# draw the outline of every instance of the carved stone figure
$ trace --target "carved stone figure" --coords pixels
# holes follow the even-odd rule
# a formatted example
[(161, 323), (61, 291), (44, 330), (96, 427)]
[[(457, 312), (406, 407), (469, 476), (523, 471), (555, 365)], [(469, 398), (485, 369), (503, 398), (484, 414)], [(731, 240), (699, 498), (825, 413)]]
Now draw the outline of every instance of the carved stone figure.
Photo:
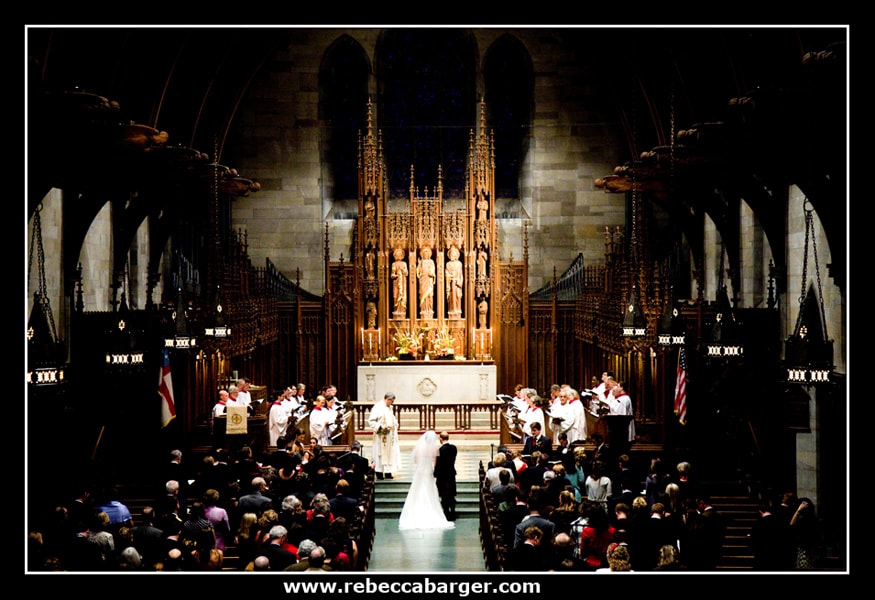
[(487, 328), (487, 323), (488, 303), (485, 298), (480, 301), (478, 305), (478, 320), (479, 328), (483, 329)]
[(451, 246), (448, 252), (449, 261), (447, 263), (445, 268), (448, 315), (451, 317), (459, 317), (461, 313), (464, 278), (463, 264), (459, 261), (460, 254), (458, 248)]
[(436, 269), (435, 264), (431, 257), (432, 253), (431, 248), (425, 246), (421, 251), (421, 256), (417, 268), (417, 275), (419, 282), (419, 294), (420, 316), (423, 318), (431, 318), (433, 314), (434, 289), (436, 277)]
[(485, 197), (481, 197), (477, 202), (476, 206), (478, 210), (478, 215), (477, 220), (484, 221), (487, 219), (487, 213), (489, 204), (487, 199)]
[(365, 255), (366, 270), (366, 274), (368, 279), (374, 279), (374, 272), (375, 258), (374, 254), (372, 250), (368, 249)]
[(409, 273), (407, 264), (404, 258), (405, 254), (403, 248), (396, 248), (393, 253), (395, 260), (392, 265), (391, 272), (391, 279), (393, 280), (394, 298), (394, 312), (396, 318), (402, 318), (407, 308), (407, 280)]
[(368, 301), (366, 304), (367, 326), (368, 329), (374, 329), (376, 326), (376, 319), (377, 313), (376, 304), (372, 301)]
[(477, 274), (478, 278), (482, 279), (486, 279), (486, 272), (487, 254), (485, 249), (481, 248), (478, 250), (477, 265)]

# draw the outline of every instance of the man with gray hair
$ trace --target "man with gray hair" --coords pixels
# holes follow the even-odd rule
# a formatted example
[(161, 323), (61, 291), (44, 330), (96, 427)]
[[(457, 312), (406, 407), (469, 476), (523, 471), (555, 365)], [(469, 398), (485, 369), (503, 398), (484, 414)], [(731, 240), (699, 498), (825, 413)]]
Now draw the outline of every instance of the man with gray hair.
[(310, 553), (319, 546), (316, 542), (310, 539), (304, 539), (299, 543), (297, 556), (298, 562), (289, 566), (284, 570), (291, 571), (306, 571), (309, 567), (309, 559)]
[(269, 531), (268, 536), (269, 540), (267, 545), (262, 549), (262, 554), (267, 557), (270, 564), (270, 570), (278, 571), (296, 563), (296, 556), (291, 552), (282, 546), (286, 542), (288, 531), (283, 525), (274, 525)]
[(326, 554), (324, 548), (321, 546), (317, 546), (309, 553), (308, 562), (309, 565), (306, 571), (321, 571), (330, 570), (325, 567)]
[(264, 511), (272, 507), (273, 503), (273, 497), (267, 494), (267, 484), (265, 478), (260, 477), (254, 477), (251, 481), (251, 492), (242, 496), (238, 499), (238, 507), (241, 514), (245, 512), (253, 512), (260, 516)]

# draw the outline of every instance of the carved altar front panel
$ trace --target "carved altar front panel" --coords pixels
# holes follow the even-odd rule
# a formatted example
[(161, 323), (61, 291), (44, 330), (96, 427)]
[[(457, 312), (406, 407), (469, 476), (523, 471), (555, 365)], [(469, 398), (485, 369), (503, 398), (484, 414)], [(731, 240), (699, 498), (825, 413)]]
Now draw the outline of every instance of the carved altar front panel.
[(383, 398), (386, 392), (395, 393), (397, 402), (430, 404), (494, 402), (497, 394), (496, 365), (469, 361), (417, 361), (413, 364), (386, 363), (358, 366), (357, 387), (360, 401), (373, 402)]

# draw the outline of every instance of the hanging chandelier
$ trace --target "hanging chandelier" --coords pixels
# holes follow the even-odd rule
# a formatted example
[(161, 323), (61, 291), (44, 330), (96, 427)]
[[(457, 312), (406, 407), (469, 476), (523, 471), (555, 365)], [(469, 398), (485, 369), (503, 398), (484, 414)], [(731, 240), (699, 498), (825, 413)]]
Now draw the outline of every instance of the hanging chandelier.
[[(806, 208), (809, 204), (807, 198), (803, 204), (806, 225), (799, 311), (793, 334), (785, 342), (785, 382), (806, 385), (829, 383), (833, 369), (833, 341), (828, 338), (826, 320), (813, 219), (813, 209)], [(809, 241), (813, 252), (818, 297), (814, 297), (814, 287), (809, 288), (807, 278), (808, 272)]]
[(167, 332), (164, 337), (165, 347), (169, 349), (184, 350), (195, 349), (197, 346), (197, 340), (195, 335), (191, 331), (192, 327), (187, 316), (184, 303), (182, 287), (178, 288), (177, 302), (170, 316), (170, 320)]
[(216, 299), (212, 325), (207, 325), (204, 330), (204, 334), (205, 338), (220, 341), (231, 337), (231, 328), (226, 324), (224, 310), (224, 304), (222, 299), (221, 288), (217, 286)]
[(630, 279), (632, 283), (628, 301), (625, 308), (622, 326), (622, 337), (627, 338), (645, 337), (646, 333), (646, 317), (641, 309), (637, 281), (639, 262), (639, 251), (638, 228), (640, 216), (638, 186), (636, 181), (635, 168), (633, 164), (632, 180), (631, 207), (632, 214), (630, 246), (631, 260)]
[(27, 371), (26, 380), (29, 387), (38, 388), (58, 386), (65, 383), (66, 359), (66, 344), (58, 338), (47, 290), (44, 247), (43, 246), (40, 215), (42, 208), (41, 203), (37, 208), (33, 218), (29, 254), (28, 274), (30, 274), (35, 251), (37, 255), (38, 290), (34, 293), (34, 300), (26, 331), (27, 347)]
[[(684, 346), (686, 342), (685, 324), (681, 318), (677, 307), (673, 284), (669, 290), (668, 298), (657, 328), (657, 344), (662, 347)], [(674, 196), (675, 183), (676, 137), (675, 85), (673, 76), (671, 82), (670, 109), (670, 161), (669, 186), (670, 194)], [(671, 280), (674, 281), (674, 269), (671, 269)]]
[[(211, 199), (211, 216), (209, 224), (210, 233), (212, 237), (213, 259), (209, 263), (210, 275), (210, 281), (219, 275), (215, 272), (220, 262), (218, 225), (219, 221), (219, 172), (217, 139), (214, 135), (214, 150), (212, 166)], [(214, 298), (213, 309), (204, 328), (204, 342), (215, 342), (219, 348), (224, 348), (228, 342), (231, 334), (231, 328), (227, 325), (224, 302), (220, 285), (216, 285), (216, 293)]]
[(107, 348), (105, 355), (105, 368), (108, 374), (130, 374), (145, 371), (145, 351), (143, 346), (142, 331), (134, 327), (132, 316), (129, 310), (125, 292), (122, 292), (120, 306), (116, 314), (115, 323), (108, 333)]
[(640, 307), (638, 289), (636, 285), (632, 285), (630, 296), (624, 316), (622, 330), (623, 337), (642, 337), (646, 335), (646, 319)]
[(663, 347), (680, 346), (685, 345), (686, 339), (685, 326), (678, 309), (675, 305), (675, 300), (672, 287), (670, 294), (663, 313), (659, 322), (657, 334), (658, 345)]
[(731, 362), (736, 362), (742, 360), (744, 350), (742, 339), (741, 323), (737, 319), (728, 295), (727, 288), (723, 281), (725, 246), (721, 241), (720, 278), (716, 301), (716, 308), (715, 321), (712, 327), (707, 345), (706, 358), (712, 360), (725, 360)]

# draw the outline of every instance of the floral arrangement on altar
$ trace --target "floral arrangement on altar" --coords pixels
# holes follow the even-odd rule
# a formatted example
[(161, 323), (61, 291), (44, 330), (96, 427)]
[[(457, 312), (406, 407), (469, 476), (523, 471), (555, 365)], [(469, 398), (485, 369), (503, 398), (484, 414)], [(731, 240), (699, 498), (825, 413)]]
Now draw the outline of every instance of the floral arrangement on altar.
[(453, 337), (447, 328), (443, 326), (440, 330), (436, 330), (432, 342), (432, 346), (436, 355), (442, 357), (447, 357), (455, 355), (454, 341)]
[(398, 355), (410, 355), (415, 358), (422, 347), (422, 343), (424, 334), (420, 328), (412, 332), (405, 332), (400, 330), (395, 333), (394, 338), (396, 345), (395, 349)]

